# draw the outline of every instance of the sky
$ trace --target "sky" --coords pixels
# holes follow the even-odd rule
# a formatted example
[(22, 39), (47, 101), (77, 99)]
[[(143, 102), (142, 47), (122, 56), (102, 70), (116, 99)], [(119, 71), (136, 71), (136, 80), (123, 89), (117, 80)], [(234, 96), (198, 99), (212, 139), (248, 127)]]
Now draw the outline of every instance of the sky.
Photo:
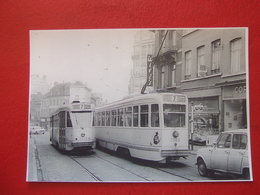
[(48, 83), (53, 84), (55, 81), (60, 82), (68, 82), (81, 81), (86, 84), (95, 93), (100, 93), (105, 101), (112, 102), (128, 95), (128, 85), (130, 77), (131, 68), (133, 67), (132, 56), (133, 52), (134, 36), (137, 30), (114, 30), (96, 29), (94, 30), (36, 30), (30, 31), (30, 74), (46, 75)]

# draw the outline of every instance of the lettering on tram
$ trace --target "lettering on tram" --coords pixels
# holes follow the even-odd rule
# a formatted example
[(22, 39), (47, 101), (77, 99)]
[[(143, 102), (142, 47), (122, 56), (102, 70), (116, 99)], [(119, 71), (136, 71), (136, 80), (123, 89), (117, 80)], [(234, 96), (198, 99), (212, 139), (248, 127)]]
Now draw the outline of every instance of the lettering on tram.
[(90, 104), (77, 102), (70, 105), (70, 106), (59, 108), (51, 117), (51, 127), (50, 140), (52, 144), (60, 150), (65, 151), (70, 151), (74, 149), (87, 149), (92, 150), (95, 143), (95, 139), (94, 132), (92, 125), (93, 114), (93, 110)]
[(95, 109), (94, 120), (94, 126), (96, 137), (97, 146), (124, 153), (132, 157), (148, 160), (162, 162), (166, 162), (170, 160), (176, 160), (182, 157), (186, 158), (189, 154), (188, 143), (188, 113), (188, 105), (187, 97), (181, 94), (167, 93), (153, 93), (149, 94), (144, 94), (126, 99)]

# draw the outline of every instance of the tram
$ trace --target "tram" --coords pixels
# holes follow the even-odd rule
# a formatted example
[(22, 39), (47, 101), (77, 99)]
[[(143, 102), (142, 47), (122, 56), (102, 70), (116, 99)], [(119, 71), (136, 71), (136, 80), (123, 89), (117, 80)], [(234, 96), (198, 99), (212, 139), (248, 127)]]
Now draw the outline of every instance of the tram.
[(74, 149), (88, 149), (92, 150), (95, 144), (95, 136), (94, 131), (92, 127), (93, 113), (93, 109), (91, 105), (84, 103), (80, 103), (79, 101), (75, 101), (70, 105), (66, 107), (61, 107), (52, 115), (50, 120), (51, 122), (50, 140), (52, 144), (62, 151), (70, 151)]
[(151, 93), (149, 94), (144, 94), (121, 100), (99, 108), (95, 108), (94, 119), (94, 126), (96, 137), (96, 143), (97, 145), (114, 151), (127, 153), (131, 157), (160, 162), (165, 163), (172, 160), (176, 160), (182, 157), (186, 158), (189, 154), (188, 139), (188, 101), (186, 96), (182, 94), (166, 93)]

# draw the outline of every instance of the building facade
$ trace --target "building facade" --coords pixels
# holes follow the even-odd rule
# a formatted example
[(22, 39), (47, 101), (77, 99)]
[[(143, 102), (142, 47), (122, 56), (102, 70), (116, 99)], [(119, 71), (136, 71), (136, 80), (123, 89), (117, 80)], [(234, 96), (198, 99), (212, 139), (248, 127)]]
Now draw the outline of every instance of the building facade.
[[(194, 130), (204, 135), (215, 134), (227, 130), (247, 127), (246, 88), (246, 37), (244, 29), (193, 29), (191, 30), (176, 31), (170, 30), (167, 32), (159, 30), (155, 32), (156, 36), (155, 45), (155, 51), (160, 51), (159, 54), (154, 53), (154, 87), (156, 91), (167, 91), (187, 94), (189, 101), (189, 109), (191, 114), (191, 106), (199, 105), (203, 109), (198, 111), (194, 109)], [(164, 42), (160, 50), (160, 46), (164, 38)]]
[(50, 87), (50, 86), (47, 81), (47, 77), (33, 74), (33, 75), (30, 76), (30, 114), (29, 112), (30, 117), (30, 121), (31, 125), (38, 125), (38, 127), (41, 123), (40, 110), (41, 106), (41, 102), (44, 94), (45, 94), (49, 91)]
[(41, 93), (36, 93), (38, 94), (31, 94), (30, 99), (30, 111), (29, 115), (30, 121), (31, 126), (40, 126), (40, 120), (41, 118), (40, 113), (41, 103), (43, 96)]
[(90, 89), (86, 87), (87, 86), (80, 82), (76, 82), (74, 83), (55, 83), (53, 87), (50, 90), (42, 99), (40, 111), (41, 121), (45, 123), (45, 126), (48, 125), (49, 118), (53, 112), (55, 112), (59, 107), (66, 106), (73, 102), (73, 101), (77, 101), (90, 103), (92, 102), (91, 91)]
[(49, 83), (48, 85), (47, 78), (45, 75), (43, 76), (38, 75), (34, 74), (30, 76), (30, 90), (31, 94), (35, 94), (40, 93), (43, 95), (47, 93), (50, 89), (51, 87)]
[(181, 40), (182, 36), (182, 30), (158, 30), (154, 32), (155, 34), (155, 47), (153, 55), (154, 71), (153, 69), (154, 79), (154, 91), (176, 91), (180, 85), (181, 81), (181, 64), (182, 57), (181, 59), (182, 54), (181, 50), (182, 44)]
[(135, 34), (134, 51), (132, 56), (133, 66), (133, 67), (131, 71), (131, 76), (130, 78), (128, 90), (129, 94), (133, 94), (140, 93), (141, 90), (143, 86), (146, 82), (147, 74), (147, 55), (152, 55), (153, 53), (154, 44), (155, 40), (155, 36), (153, 32), (144, 30), (140, 31), (139, 31)]

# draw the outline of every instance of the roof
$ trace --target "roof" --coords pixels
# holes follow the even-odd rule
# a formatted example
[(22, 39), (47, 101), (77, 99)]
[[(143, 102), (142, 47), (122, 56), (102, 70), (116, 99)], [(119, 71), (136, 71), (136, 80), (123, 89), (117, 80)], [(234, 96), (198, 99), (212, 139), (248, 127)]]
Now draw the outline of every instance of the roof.
[(96, 108), (96, 110), (107, 108), (115, 106), (123, 105), (123, 104), (132, 102), (145, 100), (148, 103), (149, 100), (156, 101), (161, 99), (163, 95), (182, 95), (186, 96), (184, 94), (174, 93), (150, 93), (148, 94), (141, 94), (124, 98), (121, 100), (105, 105), (101, 107)]
[(250, 131), (247, 129), (235, 129), (233, 130), (229, 130), (222, 133), (247, 133)]

